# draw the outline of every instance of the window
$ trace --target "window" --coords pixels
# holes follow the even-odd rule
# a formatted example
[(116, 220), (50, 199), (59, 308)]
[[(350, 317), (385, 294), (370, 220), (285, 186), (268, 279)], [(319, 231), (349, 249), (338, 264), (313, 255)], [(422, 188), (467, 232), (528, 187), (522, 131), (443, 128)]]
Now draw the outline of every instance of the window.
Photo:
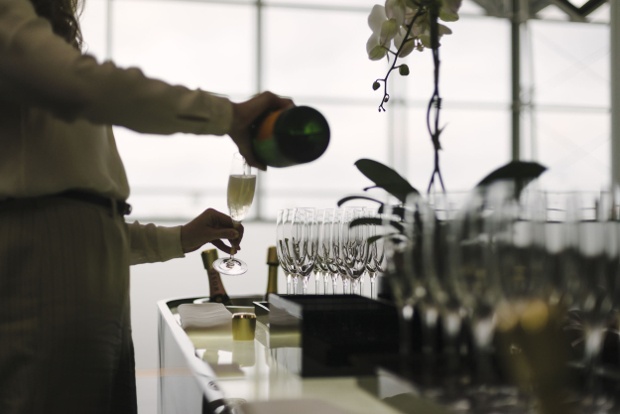
[[(392, 80), (391, 99), (384, 114), (377, 111), (382, 91), (372, 91), (372, 81), (385, 75), (386, 63), (368, 61), (364, 45), (370, 33), (365, 19), (377, 0), (262, 0), (87, 0), (82, 23), (89, 52), (101, 59), (111, 58), (120, 66), (139, 66), (148, 76), (229, 95), (234, 100), (242, 100), (265, 88), (294, 98), (298, 104), (314, 106), (326, 115), (332, 130), (332, 141), (325, 155), (313, 163), (286, 169), (273, 169), (259, 176), (259, 188), (250, 219), (273, 221), (278, 208), (294, 205), (333, 206), (342, 196), (361, 192), (369, 183), (353, 165), (358, 158), (371, 158), (388, 164), (407, 177), (419, 190), (425, 191), (432, 169), (432, 151), (425, 124), (427, 100), (431, 92), (432, 69), (429, 51), (406, 58), (412, 76)], [(605, 24), (578, 24), (558, 21), (529, 21), (524, 38), (524, 99), (522, 159), (537, 160), (550, 168), (548, 184), (598, 188), (607, 182), (609, 173), (609, 27)], [(442, 41), (441, 93), (444, 99), (441, 122), (444, 129), (441, 163), (447, 190), (462, 191), (471, 188), (486, 174), (511, 158), (510, 27), (508, 20), (486, 16), (474, 2), (464, 1), (461, 20), (450, 25), (454, 33)], [(116, 127), (118, 142), (132, 188), (133, 217), (155, 221), (188, 220), (208, 206), (224, 211), (229, 157), (236, 147), (226, 138), (179, 135), (171, 137), (141, 135)]]

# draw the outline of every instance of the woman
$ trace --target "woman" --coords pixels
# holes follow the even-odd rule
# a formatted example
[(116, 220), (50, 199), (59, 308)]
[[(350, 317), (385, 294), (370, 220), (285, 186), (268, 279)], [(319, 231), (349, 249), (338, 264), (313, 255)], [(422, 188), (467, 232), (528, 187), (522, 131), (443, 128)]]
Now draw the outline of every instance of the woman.
[(137, 412), (129, 302), (129, 264), (169, 260), (211, 242), (225, 252), (238, 248), (244, 229), (222, 213), (209, 209), (183, 227), (164, 227), (125, 222), (129, 189), (123, 166), (116, 148), (111, 125), (120, 125), (142, 133), (162, 134), (183, 133), (217, 135), (228, 134), (251, 165), (264, 169), (251, 153), (249, 127), (264, 112), (293, 105), (291, 101), (266, 92), (242, 103), (231, 103), (227, 98), (147, 78), (137, 68), (121, 69), (109, 62), (99, 64), (92, 56), (80, 54), (81, 36), (76, 15), (76, 0), (0, 0), (0, 413), (104, 413), (117, 414)]

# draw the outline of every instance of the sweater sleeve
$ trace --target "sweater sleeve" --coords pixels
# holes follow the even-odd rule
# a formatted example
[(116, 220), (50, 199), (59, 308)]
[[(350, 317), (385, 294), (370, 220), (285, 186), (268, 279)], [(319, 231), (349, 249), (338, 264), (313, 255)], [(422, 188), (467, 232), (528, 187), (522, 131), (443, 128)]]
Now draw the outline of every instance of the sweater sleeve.
[(229, 131), (232, 120), (232, 104), (227, 98), (203, 91), (190, 89), (147, 77), (137, 68), (119, 68), (111, 62), (98, 63), (93, 56), (84, 55), (53, 33), (50, 23), (46, 19), (38, 17), (29, 0), (0, 0), (0, 99), (42, 107), (65, 121), (71, 121), (81, 118), (96, 124), (106, 124), (123, 126), (141, 133), (164, 134), (180, 133), (223, 135)]
[(130, 260), (132, 265), (146, 263), (163, 262), (171, 259), (185, 257), (181, 245), (181, 226), (167, 227), (150, 224), (142, 224), (137, 221), (128, 224), (130, 240), (131, 254)]

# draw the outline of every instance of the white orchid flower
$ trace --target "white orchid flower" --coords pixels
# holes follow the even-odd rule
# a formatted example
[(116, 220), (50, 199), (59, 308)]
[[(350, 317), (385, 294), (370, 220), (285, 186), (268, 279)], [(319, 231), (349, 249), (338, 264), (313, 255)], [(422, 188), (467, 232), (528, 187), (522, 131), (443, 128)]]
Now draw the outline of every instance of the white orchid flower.
[(431, 37), (429, 33), (422, 33), (418, 38), (422, 46), (426, 48), (431, 48), (432, 43), (431, 42)]
[(383, 24), (381, 28), (380, 36), (380, 40), (379, 40), (381, 44), (389, 47), (393, 38), (395, 37), (398, 32), (400, 27), (394, 19), (387, 19)]
[[(366, 44), (366, 49), (370, 60), (379, 60), (385, 57), (393, 46), (397, 51), (403, 43), (404, 45), (398, 57), (404, 57), (410, 54), (414, 49), (421, 50), (431, 47), (430, 32), (430, 23), (428, 14), (423, 14), (415, 23), (406, 39), (405, 38), (407, 26), (420, 7), (428, 7), (419, 5), (418, 0), (385, 0), (385, 5), (374, 5), (368, 18), (368, 24), (372, 32)], [(458, 12), (463, 0), (430, 0), (440, 7), (439, 16), (440, 20), (448, 22), (459, 20)], [(438, 37), (453, 33), (448, 27), (442, 24), (438, 24)]]
[[(406, 41), (404, 46), (400, 52), (398, 56), (400, 57), (404, 57), (408, 55), (415, 49), (416, 43), (414, 38), (410, 34)], [(402, 27), (397, 34), (394, 39), (395, 48), (399, 49), (401, 45), (405, 39), (406, 32), (407, 32), (406, 28)]]
[(439, 36), (440, 37), (444, 35), (448, 35), (452, 34), (452, 30), (448, 27), (442, 24), (438, 24), (438, 28)]
[(419, 7), (418, 0), (404, 0), (404, 2), (408, 8), (412, 9), (415, 12), (418, 8)]
[[(443, 4), (439, 10), (439, 18), (445, 22), (456, 22), (459, 18), (458, 10), (460, 6), (460, 0), (444, 0)], [(447, 3), (453, 3), (458, 1), (458, 5), (454, 6)]]
[(380, 38), (378, 34), (373, 33), (368, 40), (366, 46), (367, 53), (370, 60), (379, 60), (385, 57), (387, 53), (387, 48), (382, 45), (379, 40)]
[(385, 11), (388, 19), (394, 19), (398, 26), (405, 24), (406, 6), (405, 0), (386, 0), (385, 5)]
[(440, 19), (446, 22), (450, 22), (457, 21), (459, 18), (458, 12), (462, 4), (462, 0), (442, 0), (442, 4), (440, 9), (439, 16)]
[(380, 33), (383, 22), (387, 20), (388, 18), (386, 14), (385, 7), (380, 5), (374, 5), (369, 15), (367, 20), (369, 26), (373, 33), (378, 34)]
[[(431, 43), (430, 28), (426, 28), (424, 32), (417, 36), (425, 48), (431, 48), (432, 44)], [(452, 30), (446, 26), (442, 24), (438, 23), (438, 42), (443, 35), (447, 35), (452, 34)]]
[(372, 33), (367, 42), (366, 47), (367, 53), (370, 60), (379, 60), (386, 56), (389, 47), (389, 43), (393, 37), (382, 36), (383, 26), (388, 20), (384, 6), (379, 5), (375, 5), (372, 9), (367, 21)]

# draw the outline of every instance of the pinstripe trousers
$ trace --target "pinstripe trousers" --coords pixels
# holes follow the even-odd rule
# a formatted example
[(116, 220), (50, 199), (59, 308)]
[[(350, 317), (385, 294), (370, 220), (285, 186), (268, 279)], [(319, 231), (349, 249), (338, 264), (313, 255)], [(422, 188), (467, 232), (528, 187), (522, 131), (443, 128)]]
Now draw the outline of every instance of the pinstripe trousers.
[(83, 202), (55, 197), (0, 201), (0, 414), (72, 413), (81, 414), (126, 414), (137, 413), (133, 348), (131, 337), (129, 293), (129, 244), (126, 225), (122, 217), (106, 209)]

